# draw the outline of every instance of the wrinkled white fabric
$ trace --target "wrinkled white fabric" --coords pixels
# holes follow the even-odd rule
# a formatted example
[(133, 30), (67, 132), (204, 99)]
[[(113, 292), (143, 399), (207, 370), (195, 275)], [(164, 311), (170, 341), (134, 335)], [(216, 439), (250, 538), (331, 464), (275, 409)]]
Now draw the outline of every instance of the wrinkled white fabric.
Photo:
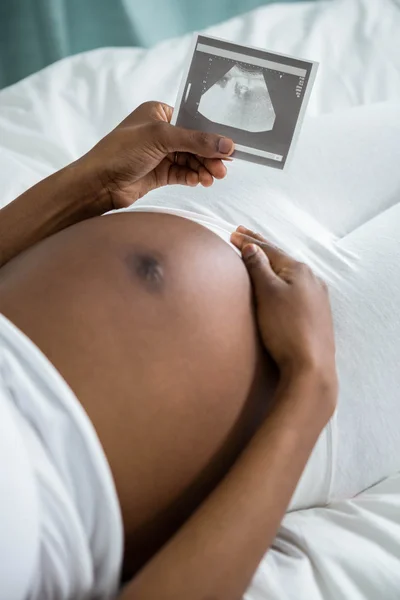
[(123, 545), (122, 522), (117, 497), (109, 467), (93, 427), (73, 393), (55, 369), (33, 343), (2, 315), (0, 315), (0, 478), (1, 485), (0, 516), (0, 600), (86, 600), (90, 598), (105, 600), (115, 597), (119, 582)]

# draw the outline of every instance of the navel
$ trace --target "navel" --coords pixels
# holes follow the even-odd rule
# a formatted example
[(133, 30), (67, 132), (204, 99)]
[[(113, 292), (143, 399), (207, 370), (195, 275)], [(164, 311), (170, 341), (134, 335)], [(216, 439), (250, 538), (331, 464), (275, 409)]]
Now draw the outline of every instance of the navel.
[(160, 258), (156, 257), (154, 254), (146, 252), (135, 252), (126, 257), (126, 262), (128, 265), (131, 273), (144, 284), (149, 291), (154, 292), (158, 292), (162, 291), (164, 284), (164, 270)]

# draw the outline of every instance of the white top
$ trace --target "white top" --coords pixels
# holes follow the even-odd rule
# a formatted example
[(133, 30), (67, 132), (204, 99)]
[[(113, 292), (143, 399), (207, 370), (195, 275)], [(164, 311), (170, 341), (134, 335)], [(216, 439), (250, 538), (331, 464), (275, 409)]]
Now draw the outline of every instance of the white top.
[(112, 477), (101, 446), (91, 423), (71, 390), (48, 360), (29, 339), (4, 317), (0, 315), (0, 487), (1, 499), (0, 522), (0, 576), (2, 600), (81, 600), (91, 598), (105, 600), (114, 597), (118, 587), (122, 561), (123, 535), (121, 515)]

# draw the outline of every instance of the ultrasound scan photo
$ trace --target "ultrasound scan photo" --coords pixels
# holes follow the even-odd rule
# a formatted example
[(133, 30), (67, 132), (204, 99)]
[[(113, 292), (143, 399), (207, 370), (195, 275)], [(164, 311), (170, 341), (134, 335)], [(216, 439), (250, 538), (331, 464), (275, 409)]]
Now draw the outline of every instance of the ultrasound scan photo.
[(284, 170), (296, 141), (317, 70), (317, 63), (236, 44), (223, 40), (195, 34), (190, 51), (173, 116), (172, 123), (183, 127), (221, 134), (233, 139), (235, 146), (233, 157)]
[(265, 80), (261, 69), (255, 69), (239, 63), (234, 66), (210, 88), (201, 96), (198, 109), (199, 113), (206, 117), (210, 120), (224, 125), (253, 132), (260, 131), (268, 131), (272, 129), (275, 121), (275, 113)]

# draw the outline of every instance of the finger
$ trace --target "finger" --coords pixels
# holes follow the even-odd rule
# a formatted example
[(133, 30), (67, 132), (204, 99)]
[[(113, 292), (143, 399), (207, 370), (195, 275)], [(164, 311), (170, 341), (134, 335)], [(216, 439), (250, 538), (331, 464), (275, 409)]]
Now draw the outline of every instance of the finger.
[(172, 164), (169, 169), (168, 176), (168, 184), (171, 185), (177, 184), (182, 185), (187, 185), (193, 187), (199, 184), (199, 178), (198, 174), (187, 167), (176, 164)]
[(173, 114), (173, 107), (165, 103), (159, 102), (161, 103), (157, 103), (160, 105), (160, 109), (163, 113), (163, 117), (164, 116), (168, 123), (170, 122)]
[(192, 171), (189, 169), (185, 175), (185, 179), (186, 185), (188, 185), (192, 187), (197, 186), (200, 182), (201, 184), (199, 176), (196, 172)]
[(174, 155), (174, 162), (179, 165), (182, 166), (186, 166), (188, 163), (188, 158), (190, 155), (186, 153), (178, 152), (177, 151)]
[(214, 179), (212, 176), (206, 168), (202, 166), (199, 171), (199, 178), (200, 182), (203, 187), (209, 187), (214, 183)]
[(174, 126), (164, 122), (155, 122), (151, 124), (152, 139), (154, 145), (162, 150), (164, 154), (177, 151), (180, 152), (187, 152), (208, 158), (224, 158), (230, 155), (234, 150), (234, 144), (231, 139), (214, 134), (207, 133), (199, 131), (186, 129)]
[[(261, 234), (255, 234), (260, 237), (246, 235), (237, 231), (231, 235), (231, 242), (241, 251), (246, 244), (255, 243), (262, 248), (262, 249), (267, 256), (275, 273), (279, 273), (283, 268), (292, 267), (296, 264), (296, 261), (280, 249), (266, 241)], [(258, 238), (261, 237), (261, 240)]]
[(243, 246), (242, 253), (243, 260), (251, 279), (253, 285), (257, 300), (261, 301), (263, 293), (265, 295), (266, 288), (275, 285), (282, 285), (283, 283), (273, 270), (268, 257), (261, 249), (258, 245), (250, 243)]
[(238, 226), (236, 231), (240, 233), (242, 233), (251, 237), (253, 237), (258, 240), (263, 242), (267, 242), (266, 238), (260, 233), (256, 232), (253, 231), (249, 229), (242, 225)]
[[(194, 157), (198, 163), (204, 166), (204, 167), (214, 178), (218, 179), (222, 179), (226, 176), (227, 170), (221, 159), (206, 158), (199, 156)], [(188, 154), (189, 157), (194, 155)]]
[(214, 159), (199, 157), (197, 157), (198, 159), (211, 174), (214, 178), (219, 179), (223, 179), (227, 173), (227, 169), (222, 160), (218, 159)]
[(194, 171), (198, 174), (200, 184), (205, 187), (209, 187), (213, 184), (214, 180), (212, 174), (204, 167), (202, 163), (198, 158), (191, 154), (187, 153), (183, 153), (186, 158), (186, 165), (190, 167)]
[(166, 104), (155, 101), (147, 101), (140, 105), (123, 119), (119, 126), (130, 126), (139, 123), (143, 123), (149, 120), (158, 121), (163, 121), (169, 123), (172, 117), (173, 112), (173, 108)]
[(150, 118), (158, 121), (160, 120), (169, 123), (171, 120), (173, 112), (173, 107), (165, 103), (157, 101), (147, 101), (139, 106), (136, 112), (140, 112), (143, 118)]
[(179, 164), (187, 166), (193, 170), (194, 171), (198, 173), (201, 167), (202, 167), (202, 163), (197, 157), (190, 153), (184, 152), (178, 152), (177, 155)]

